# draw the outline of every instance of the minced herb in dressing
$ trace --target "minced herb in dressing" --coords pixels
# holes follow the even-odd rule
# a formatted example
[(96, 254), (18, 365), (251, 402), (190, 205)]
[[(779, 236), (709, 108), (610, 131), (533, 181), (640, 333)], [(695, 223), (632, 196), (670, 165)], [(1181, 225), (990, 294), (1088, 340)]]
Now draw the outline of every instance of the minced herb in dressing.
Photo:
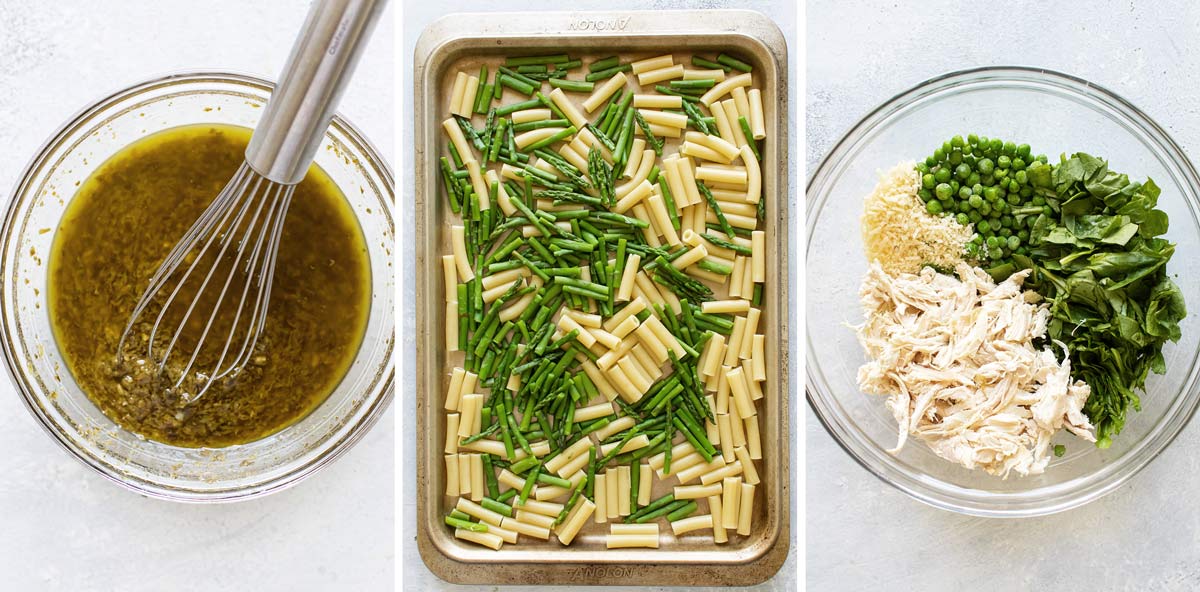
[(233, 379), (215, 385), (199, 399), (189, 402), (137, 365), (145, 350), (145, 340), (135, 340), (122, 361), (116, 355), (120, 335), (150, 276), (174, 244), (217, 194), (241, 164), (251, 130), (235, 126), (197, 125), (168, 129), (132, 144), (109, 159), (80, 186), (56, 232), (49, 268), (49, 311), (56, 341), (73, 377), (91, 400), (112, 420), (129, 431), (168, 444), (187, 447), (220, 447), (244, 443), (268, 436), (303, 418), (327, 398), (349, 368), (365, 332), (370, 296), (370, 268), (364, 238), (347, 201), (329, 177), (315, 165), (295, 191), (280, 243), (267, 322), (250, 364)]

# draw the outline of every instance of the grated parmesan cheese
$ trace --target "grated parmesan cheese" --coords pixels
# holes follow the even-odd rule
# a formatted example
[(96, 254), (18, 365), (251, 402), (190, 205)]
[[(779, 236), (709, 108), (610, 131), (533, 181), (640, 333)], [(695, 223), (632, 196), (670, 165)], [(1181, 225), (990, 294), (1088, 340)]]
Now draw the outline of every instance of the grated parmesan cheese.
[(954, 269), (965, 260), (964, 247), (973, 235), (973, 226), (963, 226), (950, 216), (935, 216), (928, 213), (917, 193), (920, 185), (920, 174), (916, 171), (914, 161), (900, 163), (882, 175), (879, 182), (865, 200), (861, 223), (864, 250), (870, 262), (878, 262), (888, 274), (915, 273), (929, 263), (945, 269)]

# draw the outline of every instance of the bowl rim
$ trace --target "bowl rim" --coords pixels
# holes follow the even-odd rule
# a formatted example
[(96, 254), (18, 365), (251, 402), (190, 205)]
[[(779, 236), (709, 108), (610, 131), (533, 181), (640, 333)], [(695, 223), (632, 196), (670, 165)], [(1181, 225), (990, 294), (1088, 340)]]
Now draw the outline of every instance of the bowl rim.
[[(23, 404), (40, 427), (62, 448), (86, 467), (125, 489), (154, 499), (193, 504), (227, 503), (258, 498), (296, 485), (340, 457), (362, 439), (391, 405), (395, 389), (395, 343), (389, 347), (386, 375), (379, 384), (375, 400), (365, 402), (368, 408), (356, 426), (339, 439), (331, 440), (325, 451), (288, 472), (243, 488), (198, 492), (145, 484), (128, 479), (108, 468), (59, 432), (33, 402), (37, 389), (24, 379), (7, 322), (0, 322), (0, 348), (9, 382), (15, 386)], [(37, 172), (47, 164), (47, 159), (64, 138), (82, 122), (116, 103), (165, 84), (195, 82), (210, 80), (256, 87), (270, 94), (275, 89), (275, 82), (257, 75), (222, 69), (180, 69), (141, 79), (104, 94), (73, 113), (42, 142), (21, 170), (17, 182), (9, 193), (0, 228), (0, 252), (5, 252), (16, 237), (12, 234), (20, 213), (18, 198), (27, 191)], [(329, 124), (364, 149), (366, 163), (379, 176), (383, 186), (391, 192), (391, 200), (385, 200), (390, 226), (394, 229), (395, 183), (390, 163), (360, 129), (339, 112), (335, 112)], [(8, 301), (0, 297), (0, 320), (8, 316)], [(0, 278), (6, 273), (7, 261), (0, 257)]]
[[(896, 94), (876, 106), (844, 132), (818, 162), (806, 182), (805, 196), (812, 196), (815, 188), (824, 184), (837, 156), (862, 135), (892, 113), (931, 93), (944, 91), (957, 85), (978, 82), (1008, 79), (1029, 82), (1051, 82), (1071, 94), (1080, 95), (1080, 86), (1097, 95), (1148, 132), (1171, 153), (1171, 163), (1179, 168), (1183, 179), (1200, 194), (1200, 175), (1182, 148), (1160, 124), (1125, 98), (1104, 86), (1079, 77), (1047, 68), (1009, 65), (991, 65), (950, 71), (927, 79)], [(1112, 474), (1111, 478), (1074, 491), (1058, 493), (1045, 504), (1027, 502), (1012, 508), (1001, 507), (962, 497), (952, 497), (942, 490), (923, 490), (916, 485), (928, 474), (916, 473), (912, 484), (891, 479), (882, 468), (874, 467), (838, 435), (842, 428), (835, 418), (826, 416), (810, 372), (806, 372), (805, 394), (809, 407), (827, 433), (859, 465), (880, 480), (921, 502), (936, 508), (962, 514), (985, 517), (1012, 518), (1044, 516), (1076, 508), (1101, 498), (1123, 485), (1161, 455), (1191, 421), (1200, 405), (1200, 399), (1185, 382), (1181, 395), (1186, 399), (1173, 415), (1167, 414), (1154, 425), (1177, 421), (1177, 425), (1148, 444), (1140, 453), (1145, 457)], [(815, 224), (812, 210), (824, 205), (824, 201), (806, 198), (806, 230)], [(807, 232), (805, 249), (813, 233)], [(805, 362), (813, 361), (809, 353)], [(1190, 373), (1194, 381), (1195, 369)]]

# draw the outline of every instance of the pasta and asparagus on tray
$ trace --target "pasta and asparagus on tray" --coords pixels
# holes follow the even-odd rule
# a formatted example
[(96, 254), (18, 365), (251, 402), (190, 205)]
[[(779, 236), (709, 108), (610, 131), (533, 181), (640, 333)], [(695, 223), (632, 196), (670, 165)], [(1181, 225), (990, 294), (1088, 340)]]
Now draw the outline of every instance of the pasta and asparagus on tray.
[(440, 173), (451, 213), (450, 252), (444, 255), (445, 341), (451, 360), (445, 393), (445, 493), (453, 509), (443, 519), (459, 539), (498, 549), (522, 536), (570, 545), (589, 524), (608, 525), (606, 547), (658, 547), (663, 520), (674, 536), (709, 530), (714, 544), (750, 534), (762, 457), (758, 402), (765, 396), (767, 343), (761, 309), (767, 277), (764, 194), (759, 141), (766, 137), (762, 89), (755, 86), (753, 66), (723, 52), (711, 60), (695, 55), (686, 64), (670, 54), (632, 60), (617, 55), (585, 63), (566, 54), (511, 57), (483, 65), (478, 74), (458, 72), (450, 92)]

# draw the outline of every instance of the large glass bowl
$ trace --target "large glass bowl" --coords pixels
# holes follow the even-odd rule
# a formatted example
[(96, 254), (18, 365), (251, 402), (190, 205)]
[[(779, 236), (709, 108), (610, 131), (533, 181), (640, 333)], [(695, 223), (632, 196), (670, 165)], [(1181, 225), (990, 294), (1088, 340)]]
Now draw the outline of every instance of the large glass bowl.
[[(864, 468), (913, 497), (940, 508), (982, 516), (1028, 516), (1048, 514), (1079, 506), (1114, 490), (1160, 454), (1186, 424), (1198, 406), (1197, 359), (1200, 342), (1200, 252), (1200, 179), (1187, 157), (1162, 128), (1126, 100), (1085, 80), (1047, 70), (1003, 67), (954, 72), (925, 82), (873, 110), (847, 133), (818, 166), (807, 187), (807, 393), (811, 407), (832, 436)], [(1168, 373), (1149, 377), (1140, 412), (1131, 413), (1123, 431), (1105, 451), (1065, 433), (1054, 440), (1067, 446), (1065, 456), (1053, 459), (1043, 475), (1002, 479), (977, 471), (970, 471), (935, 456), (922, 441), (910, 440), (898, 457), (884, 451), (895, 445), (897, 426), (881, 397), (862, 393), (856, 383), (856, 370), (867, 359), (850, 326), (863, 320), (857, 291), (867, 265), (858, 228), (863, 201), (883, 171), (904, 160), (922, 159), (953, 135), (972, 133), (1027, 143), (1056, 162), (1060, 153), (1082, 151), (1108, 159), (1113, 169), (1137, 178), (1151, 177), (1163, 190), (1158, 206), (1170, 215), (1168, 238), (1178, 244), (1167, 271), (1180, 286), (1193, 313), (1182, 322), (1182, 339), (1163, 348)]]
[(47, 260), (57, 226), (77, 186), (108, 158), (133, 141), (162, 130), (190, 124), (215, 123), (255, 127), (273, 85), (262, 79), (223, 73), (188, 73), (160, 78), (132, 86), (100, 100), (82, 111), (59, 130), (30, 162), (12, 196), (3, 222), (0, 277), (3, 353), (8, 368), (29, 410), (49, 434), (72, 454), (104, 476), (141, 494), (174, 500), (196, 502), (231, 501), (263, 495), (291, 485), (330, 462), (360, 438), (391, 402), (394, 377), (394, 276), (392, 265), (394, 184), (389, 167), (362, 134), (341, 117), (334, 118), (315, 161), (329, 174), (350, 202), (364, 233), (371, 265), (372, 298), (365, 338), (346, 376), (326, 401), (304, 419), (269, 437), (243, 445), (214, 449), (176, 447), (141, 438), (113, 424), (83, 393), (66, 368), (52, 335), (46, 304)]

